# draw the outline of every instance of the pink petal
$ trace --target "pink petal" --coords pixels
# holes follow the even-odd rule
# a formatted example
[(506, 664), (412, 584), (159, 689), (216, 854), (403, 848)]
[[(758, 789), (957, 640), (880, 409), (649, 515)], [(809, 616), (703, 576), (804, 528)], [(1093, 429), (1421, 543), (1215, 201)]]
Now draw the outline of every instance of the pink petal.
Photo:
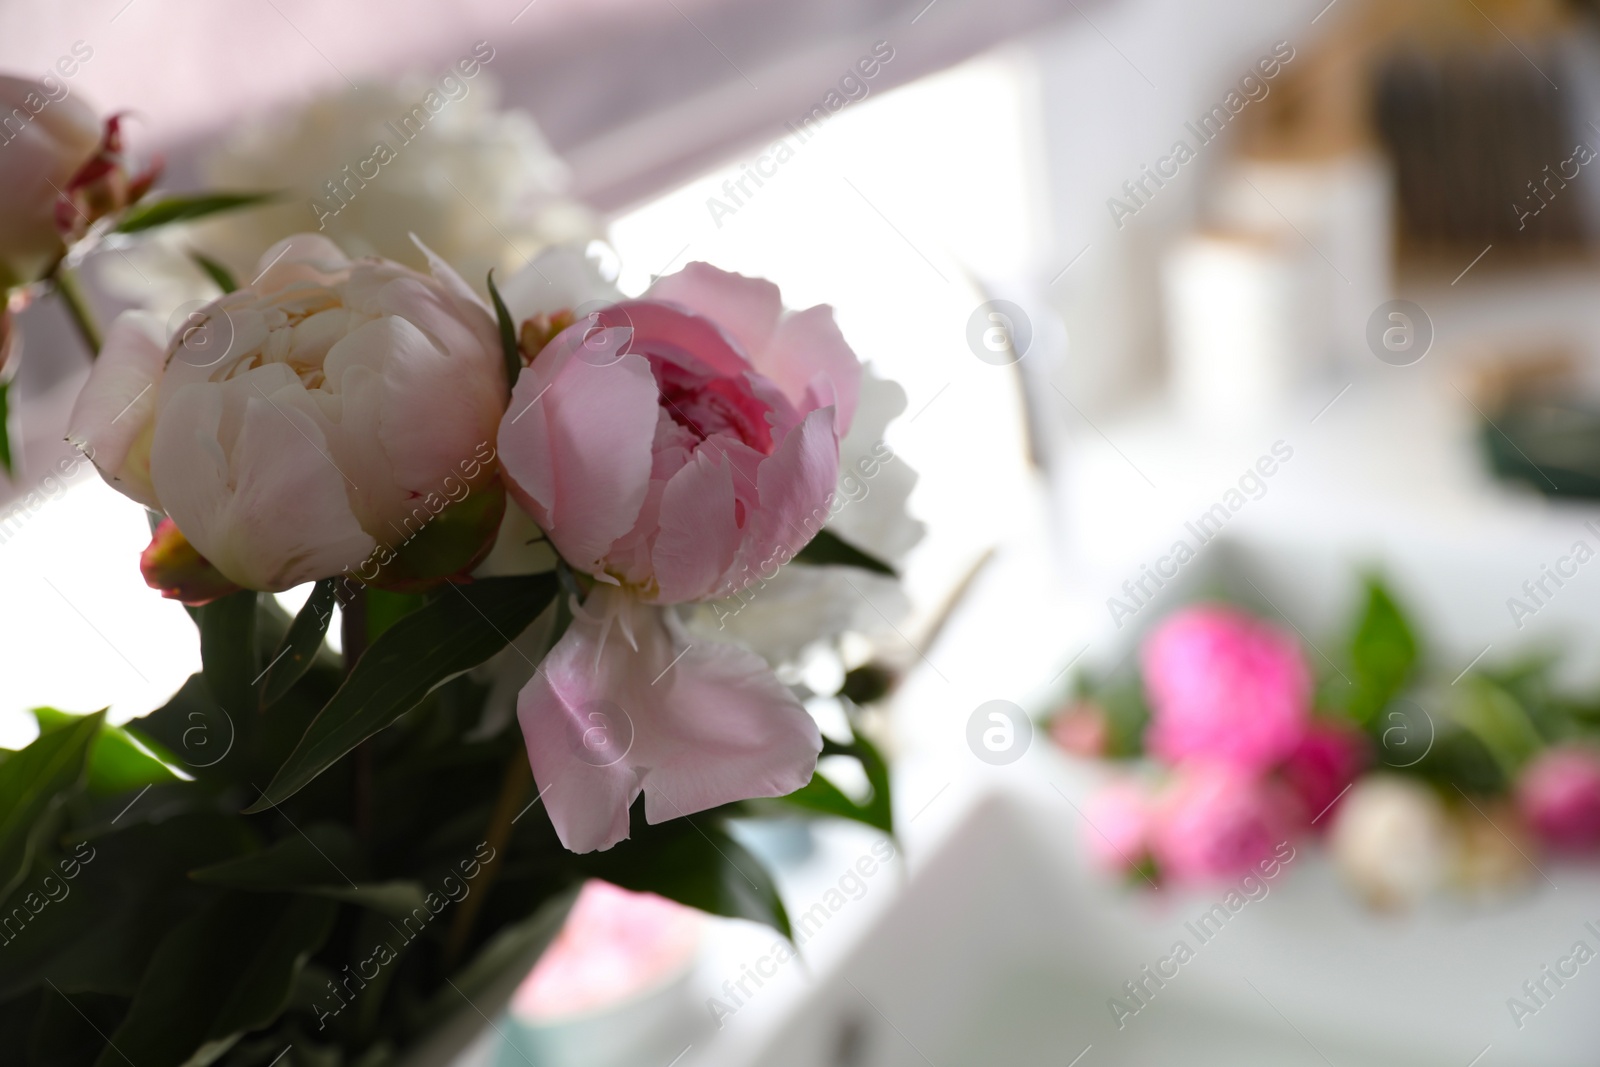
[[(628, 836), (628, 808), (643, 791), (648, 821), (656, 823), (747, 798), (785, 795), (809, 782), (822, 742), (815, 723), (759, 656), (740, 647), (712, 642), (687, 643), (667, 610), (638, 604), (627, 592), (600, 585), (589, 596), (584, 609), (518, 697), (518, 712), (534, 776), (561, 842), (576, 853), (607, 849)], [(629, 631), (639, 647), (628, 644)]]
[(784, 562), (813, 538), (829, 518), (829, 504), (837, 484), (839, 451), (832, 407), (812, 411), (771, 456), (762, 462), (756, 474), (761, 502), (753, 520), (754, 534), (748, 546), (764, 560), (781, 551), (779, 562)]
[(707, 448), (702, 448), (667, 482), (660, 506), (659, 529), (652, 552), (653, 569), (660, 587), (656, 599), (665, 605), (701, 599), (714, 591), (733, 561), (741, 536), (735, 513), (735, 495), (731, 463)]
[(150, 480), (148, 449), (136, 449), (139, 438), (148, 432), (155, 409), (165, 353), (165, 331), (156, 316), (141, 312), (124, 312), (109, 327), (101, 353), (75, 403), (69, 422), (68, 439), (90, 457), (113, 488), (157, 511), (161, 508)]
[(727, 377), (736, 377), (747, 373), (752, 366), (747, 353), (722, 325), (709, 317), (688, 313), (667, 303), (639, 300), (617, 304), (605, 313), (606, 324), (623, 321), (633, 331), (631, 346), (625, 350), (661, 356), (681, 365)]
[(553, 342), (519, 378), (497, 438), (500, 457), (513, 498), (542, 525), (565, 560), (587, 572), (598, 573), (609, 546), (633, 527), (649, 487), (658, 406), (656, 385), (645, 357), (627, 354), (604, 366), (596, 366), (575, 354), (582, 335), (568, 330), (562, 343)]
[(643, 300), (668, 301), (713, 321), (739, 344), (748, 356), (766, 348), (782, 312), (782, 303), (779, 288), (770, 282), (720, 270), (703, 262), (691, 262), (677, 273), (659, 279), (644, 293)]
[(837, 406), (840, 436), (847, 433), (853, 420), (861, 387), (862, 369), (859, 359), (846, 342), (834, 319), (832, 309), (824, 304), (787, 315), (780, 323), (766, 348), (751, 351), (757, 370), (778, 384), (801, 412), (832, 404)]

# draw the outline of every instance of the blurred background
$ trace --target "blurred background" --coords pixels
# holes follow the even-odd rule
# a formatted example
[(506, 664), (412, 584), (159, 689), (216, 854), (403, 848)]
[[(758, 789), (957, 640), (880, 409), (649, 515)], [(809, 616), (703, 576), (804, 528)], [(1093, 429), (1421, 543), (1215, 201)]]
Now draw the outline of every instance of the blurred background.
[[(492, 52), (466, 98), (433, 129), (464, 169), (403, 171), (431, 226), (493, 230), (489, 265), (511, 270), (552, 240), (602, 239), (627, 292), (694, 259), (777, 281), (791, 307), (829, 302), (858, 354), (907, 393), (886, 440), (919, 477), (908, 510), (928, 528), (903, 565), (909, 612), (873, 652), (899, 679), (881, 732), (895, 764), (897, 840), (823, 823), (750, 844), (775, 864), (792, 915), (824, 909), (798, 959), (775, 962), (771, 933), (727, 921), (663, 932), (651, 981), (624, 982), (631, 935), (595, 901), (595, 952), (622, 957), (610, 972), (569, 944), (569, 982), (618, 991), (571, 1006), (529, 984), (461, 1062), (859, 1065), (993, 1063), (1591, 1063), (1600, 1040), (1600, 976), (1579, 973), (1528, 1018), (1506, 1004), (1600, 919), (1600, 876), (1542, 859), (1514, 893), (1375, 916), (1344, 891), (1314, 847), (1131, 1021), (1106, 1010), (1212, 898), (1132, 893), (1084, 864), (1082, 805), (1100, 773), (1030, 733), (1006, 763), (986, 761), (967, 740), (975, 708), (1002, 699), (1042, 718), (1064, 699), (1072, 670), (1125, 671), (1138, 633), (1198, 591), (1227, 585), (1294, 628), (1312, 648), (1354, 610), (1361, 572), (1378, 572), (1409, 608), (1443, 674), (1532, 652), (1559, 652), (1564, 683), (1600, 683), (1600, 568), (1581, 568), (1535, 602), (1523, 591), (1600, 524), (1600, 11), (1585, 0), (861, 0), (794, 5), (768, 0), (397, 0), (381, 4), (245, 0), (203, 7), (160, 0), (101, 0), (51, 7), (0, 1), (0, 69), (34, 75), (76, 56), (70, 87), (102, 110), (127, 111), (135, 145), (166, 159), (168, 187), (317, 184), (368, 155), (350, 114), (396, 117), (464, 56)], [(19, 477), (0, 486), (0, 745), (26, 743), (38, 703), (132, 718), (160, 704), (200, 662), (190, 620), (145, 588), (134, 563), (149, 534), (142, 514), (88, 473), (49, 479), (87, 362), (54, 301), (27, 309), (16, 399)], [(91, 263), (96, 308), (181, 307), (194, 281), (155, 254), (112, 252)], [(365, 218), (368, 250), (403, 257), (408, 218)], [(510, 118), (484, 143), (450, 116), (491, 105)], [(328, 153), (296, 174), (277, 149), (296, 138)], [(517, 168), (517, 189), (465, 176)], [(1165, 570), (1177, 541), (1194, 550)]]

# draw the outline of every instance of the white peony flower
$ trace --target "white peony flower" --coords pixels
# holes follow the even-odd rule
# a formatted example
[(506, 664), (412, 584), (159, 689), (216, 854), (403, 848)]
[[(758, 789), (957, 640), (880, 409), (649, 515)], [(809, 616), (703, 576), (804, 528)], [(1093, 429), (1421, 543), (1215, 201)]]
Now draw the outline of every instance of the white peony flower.
[(356, 257), (379, 256), (420, 270), (428, 267), (409, 237), (413, 233), (481, 293), (491, 267), (502, 277), (550, 243), (590, 240), (600, 232), (590, 211), (564, 194), (569, 174), (527, 112), (497, 109), (490, 75), (480, 72), (475, 78), (455, 80), (462, 94), (452, 99), (434, 94), (440, 110), (406, 122), (435, 86), (417, 79), (336, 92), (258, 121), (243, 123), (201, 161), (202, 187), (283, 193), (279, 201), (163, 230), (118, 257), (103, 257), (104, 277), (113, 288), (163, 314), (187, 301), (209, 299), (216, 291), (190, 256), (198, 251), (227, 267), (241, 283), (251, 280), (260, 250), (296, 233), (318, 231)]
[(1340, 804), (1329, 842), (1335, 865), (1345, 880), (1375, 908), (1409, 907), (1439, 887), (1453, 870), (1458, 848), (1454, 829), (1445, 807), (1433, 790), (1415, 780), (1392, 775), (1374, 774), (1360, 779)]
[[(366, 582), (425, 529), (443, 529), (446, 544), (433, 532), (416, 546), (444, 568), (467, 566), (500, 519), (495, 437), (508, 395), (502, 354), (492, 317), (456, 274), (436, 260), (431, 277), (382, 259), (351, 261), (323, 237), (301, 234), (267, 250), (256, 283), (217, 300), (170, 340), (147, 313), (129, 312), (114, 323), (69, 421), (69, 436), (121, 493), (167, 514), (197, 551), (228, 579), (247, 588), (276, 591), (352, 569)], [(475, 525), (433, 527), (434, 519), (469, 497), (486, 508)]]

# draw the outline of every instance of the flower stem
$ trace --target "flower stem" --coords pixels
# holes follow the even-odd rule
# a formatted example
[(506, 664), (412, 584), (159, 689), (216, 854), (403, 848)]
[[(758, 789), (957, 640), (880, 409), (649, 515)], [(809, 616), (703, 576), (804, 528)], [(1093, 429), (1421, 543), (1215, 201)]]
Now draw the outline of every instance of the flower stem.
[[(341, 606), (341, 645), (344, 661), (345, 677), (350, 676), (367, 647), (368, 621), (366, 592), (364, 588), (355, 588)], [(368, 738), (357, 745), (354, 755), (353, 820), (359, 837), (365, 841), (370, 840), (372, 832), (372, 803), (374, 768), (373, 738)]]
[(444, 968), (447, 973), (455, 968), (471, 934), (476, 918), (491, 888), (502, 862), (515, 820), (520, 813), (523, 798), (533, 782), (526, 751), (519, 744), (512, 753), (503, 774), (501, 787), (485, 833), (485, 841), (493, 850), (489, 859), (483, 862), (473, 891), (462, 900), (452, 922), (444, 952)]
[(89, 351), (92, 359), (99, 355), (103, 342), (98, 324), (80, 283), (75, 274), (64, 266), (59, 266), (51, 273), (50, 278), (73, 324)]

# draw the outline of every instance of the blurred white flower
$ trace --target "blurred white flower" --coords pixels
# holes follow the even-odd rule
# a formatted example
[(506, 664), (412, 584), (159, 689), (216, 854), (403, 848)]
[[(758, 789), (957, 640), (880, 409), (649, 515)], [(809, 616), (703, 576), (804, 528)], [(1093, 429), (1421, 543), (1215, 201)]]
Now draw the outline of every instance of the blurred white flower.
[(489, 268), (503, 277), (548, 244), (568, 241), (581, 243), (599, 235), (599, 225), (587, 208), (565, 195), (568, 173), (527, 112), (497, 109), (489, 74), (457, 82), (462, 94), (444, 101), (419, 130), (404, 120), (435, 87), (419, 78), (333, 93), (262, 119), (243, 122), (201, 160), (202, 189), (279, 192), (282, 198), (265, 206), (213, 216), (190, 225), (167, 228), (118, 256), (102, 257), (105, 280), (113, 289), (164, 315), (186, 301), (214, 298), (216, 290), (190, 256), (197, 251), (226, 266), (241, 284), (249, 283), (261, 251), (292, 234), (318, 230), (354, 257), (379, 256), (420, 270), (428, 267), (410, 236), (413, 232), (482, 294)]
[(1375, 773), (1358, 781), (1339, 807), (1329, 842), (1336, 867), (1347, 882), (1373, 907), (1388, 909), (1409, 907), (1440, 886), (1454, 868), (1458, 847), (1454, 827), (1442, 802), (1430, 788), (1412, 779)]

